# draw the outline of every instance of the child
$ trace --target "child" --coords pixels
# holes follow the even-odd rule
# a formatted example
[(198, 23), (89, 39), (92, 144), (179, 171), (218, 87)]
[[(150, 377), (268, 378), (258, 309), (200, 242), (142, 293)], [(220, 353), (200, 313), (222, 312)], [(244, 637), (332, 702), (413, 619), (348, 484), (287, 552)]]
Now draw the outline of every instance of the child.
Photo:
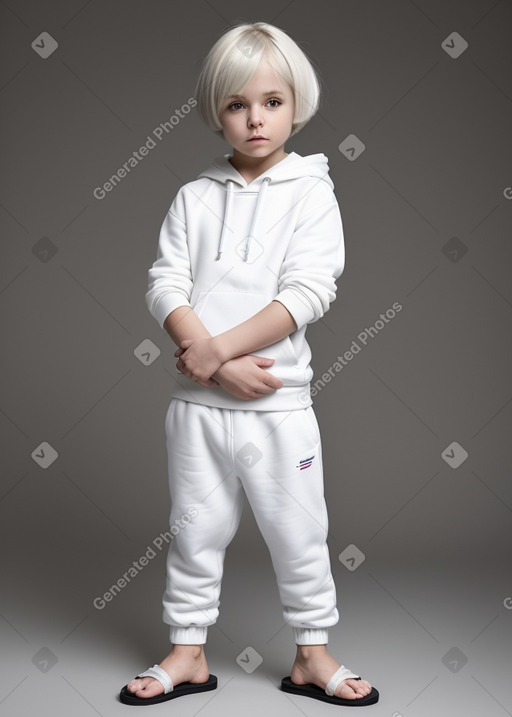
[(217, 688), (217, 678), (209, 673), (203, 647), (209, 626), (217, 621), (224, 552), (238, 529), (245, 493), (269, 549), (276, 574), (285, 622), (291, 625), (298, 651), (290, 675), (281, 681), (282, 690), (340, 705), (360, 706), (377, 702), (378, 691), (338, 662), (327, 652), (328, 630), (339, 618), (326, 538), (328, 524), (323, 489), (321, 439), (309, 392), (311, 352), (305, 338), (306, 326), (322, 317), (335, 297), (336, 281), (345, 266), (342, 224), (325, 154), (303, 156), (283, 150), (285, 142), (308, 122), (318, 109), (319, 87), (313, 66), (293, 40), (280, 29), (262, 22), (234, 26), (219, 39), (206, 58), (196, 89), (198, 108), (209, 127), (222, 136), (233, 149), (178, 192), (162, 225), (156, 260), (149, 272), (149, 288), (146, 298), (150, 312), (176, 343), (178, 377), (165, 420), (172, 505), (170, 523), (178, 527), (169, 548), (163, 620), (170, 625), (171, 652), (162, 662), (139, 675), (120, 691), (123, 703), (144, 705)]

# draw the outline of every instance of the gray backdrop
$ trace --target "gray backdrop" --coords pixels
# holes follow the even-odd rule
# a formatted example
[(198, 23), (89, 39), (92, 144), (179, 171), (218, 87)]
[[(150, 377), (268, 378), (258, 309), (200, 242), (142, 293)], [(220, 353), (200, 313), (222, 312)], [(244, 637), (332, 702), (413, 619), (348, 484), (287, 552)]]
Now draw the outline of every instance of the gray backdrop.
[[(381, 690), (381, 702), (368, 710), (387, 717), (511, 715), (512, 614), (510, 436), (511, 398), (511, 247), (512, 6), (505, 0), (282, 1), (212, 0), (189, 1), (7, 0), (0, 2), (2, 32), (2, 261), (0, 279), (3, 349), (1, 353), (2, 486), (0, 504), (2, 583), (0, 633), (2, 652), (1, 715), (118, 715), (129, 709), (115, 700), (121, 685), (168, 654), (168, 629), (160, 618), (166, 544), (161, 545), (169, 513), (164, 420), (175, 376), (172, 342), (147, 311), (144, 299), (148, 269), (155, 258), (159, 228), (176, 192), (229, 147), (202, 124), (196, 110), (186, 111), (204, 55), (222, 32), (239, 21), (266, 21), (281, 27), (300, 43), (321, 72), (324, 95), (318, 116), (285, 146), (289, 152), (327, 154), (344, 222), (347, 258), (336, 301), (326, 316), (307, 330), (314, 356), (316, 390), (313, 403), (322, 430), (330, 548), (342, 619), (330, 634), (330, 652)], [(290, 627), (284, 624), (268, 551), (246, 506), (243, 524), (227, 552), (219, 622), (209, 630), (207, 654), (211, 671), (219, 676), (219, 690), (152, 709), (157, 714), (173, 709), (184, 715), (332, 714), (332, 706), (282, 693), (277, 686), (290, 671), (295, 651)], [(133, 166), (111, 191), (97, 192), (131, 157)], [(132, 565), (135, 575), (109, 602), (103, 597)], [(132, 159), (147, 141), (147, 154)]]

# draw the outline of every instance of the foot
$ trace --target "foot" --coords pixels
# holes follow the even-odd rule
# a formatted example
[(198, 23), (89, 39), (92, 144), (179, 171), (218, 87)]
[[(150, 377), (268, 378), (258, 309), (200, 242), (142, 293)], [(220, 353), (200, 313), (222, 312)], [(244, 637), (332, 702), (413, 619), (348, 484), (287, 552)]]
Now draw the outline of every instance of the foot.
[[(333, 674), (339, 669), (340, 665), (328, 652), (325, 645), (298, 645), (296, 658), (290, 675), (292, 682), (299, 685), (312, 683), (320, 687), (324, 690)], [(363, 679), (357, 680), (348, 678), (339, 684), (335, 692), (335, 696), (346, 699), (361, 699), (370, 693), (372, 685)]]
[[(168, 673), (174, 685), (178, 685), (182, 682), (200, 683), (208, 681), (209, 675), (209, 670), (202, 645), (174, 645), (169, 655), (160, 663), (160, 667)], [(141, 698), (151, 698), (163, 693), (164, 689), (162, 684), (157, 680), (151, 677), (137, 678), (128, 683), (127, 687), (128, 691)]]

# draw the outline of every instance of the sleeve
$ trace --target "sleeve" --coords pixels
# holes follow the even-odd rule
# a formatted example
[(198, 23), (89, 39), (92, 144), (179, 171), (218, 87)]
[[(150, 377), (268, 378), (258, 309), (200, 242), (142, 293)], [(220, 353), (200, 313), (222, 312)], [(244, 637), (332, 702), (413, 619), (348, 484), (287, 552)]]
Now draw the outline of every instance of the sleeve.
[(148, 273), (148, 290), (145, 297), (147, 306), (152, 315), (162, 327), (166, 318), (172, 311), (180, 306), (190, 306), (190, 297), (193, 286), (191, 269), (187, 242), (186, 223), (174, 214), (172, 205), (163, 222), (160, 232), (156, 259)]
[[(339, 206), (333, 191), (329, 190), (330, 196), (326, 202), (324, 192), (318, 205), (314, 199), (310, 200), (309, 209), (304, 218), (300, 220), (292, 237), (283, 263), (279, 280), (279, 292), (274, 298), (287, 308), (294, 318), (298, 329), (308, 323), (313, 323), (322, 317), (336, 296), (336, 280), (343, 272), (345, 261), (345, 252), (343, 226)], [(313, 202), (314, 208), (310, 209)]]

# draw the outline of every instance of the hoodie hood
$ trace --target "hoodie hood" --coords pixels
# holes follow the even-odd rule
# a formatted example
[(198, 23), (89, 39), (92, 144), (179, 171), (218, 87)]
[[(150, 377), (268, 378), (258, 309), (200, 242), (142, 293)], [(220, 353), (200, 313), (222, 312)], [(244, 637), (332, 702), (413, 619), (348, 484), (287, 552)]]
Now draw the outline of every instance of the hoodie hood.
[(229, 161), (232, 155), (225, 154), (215, 159), (209, 167), (198, 175), (198, 179), (206, 178), (224, 185), (226, 192), (226, 196), (221, 233), (219, 237), (217, 259), (221, 259), (226, 229), (233, 200), (233, 196), (236, 192), (257, 191), (258, 194), (254, 209), (249, 233), (245, 247), (244, 262), (249, 255), (251, 239), (257, 237), (258, 227), (258, 221), (261, 214), (266, 190), (270, 184), (275, 185), (299, 178), (308, 177), (315, 177), (324, 182), (333, 190), (334, 185), (329, 175), (329, 169), (327, 157), (322, 153), (304, 156), (291, 152), (282, 160), (274, 165), (248, 184), (245, 180)]

